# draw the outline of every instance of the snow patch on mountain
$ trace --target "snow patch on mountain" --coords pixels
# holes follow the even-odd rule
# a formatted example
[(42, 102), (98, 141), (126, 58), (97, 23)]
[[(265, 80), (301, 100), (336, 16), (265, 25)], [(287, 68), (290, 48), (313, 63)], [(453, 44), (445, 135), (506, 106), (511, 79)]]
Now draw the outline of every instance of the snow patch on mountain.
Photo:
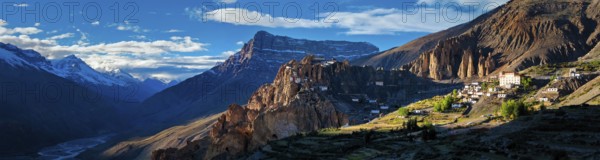
[(25, 66), (25, 65), (33, 67), (34, 66), (32, 66), (19, 57), (7, 50), (2, 48), (0, 48), (0, 59), (4, 60), (5, 62), (14, 67), (19, 66)]
[(129, 83), (121, 79), (105, 74), (99, 72), (93, 69), (83, 61), (74, 55), (70, 55), (62, 59), (56, 60), (52, 60), (52, 65), (54, 69), (48, 71), (55, 74), (61, 77), (73, 80), (79, 83), (89, 83), (97, 85), (113, 86), (117, 85), (118, 86), (125, 86), (129, 84)]

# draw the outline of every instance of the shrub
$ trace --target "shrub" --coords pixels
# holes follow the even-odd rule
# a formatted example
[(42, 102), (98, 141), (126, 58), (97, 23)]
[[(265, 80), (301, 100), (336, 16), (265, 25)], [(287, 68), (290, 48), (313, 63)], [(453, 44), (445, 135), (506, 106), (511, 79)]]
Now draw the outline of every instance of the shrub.
[(455, 101), (453, 97), (451, 96), (447, 96), (443, 98), (443, 99), (439, 101), (434, 103), (434, 111), (439, 112), (443, 112), (451, 108), (452, 103)]
[(432, 140), (436, 138), (437, 134), (437, 133), (434, 126), (428, 121), (425, 121), (422, 128), (423, 128), (422, 135), (423, 140), (427, 141), (428, 140)]
[(419, 127), (417, 123), (418, 122), (416, 118), (412, 118), (410, 119), (403, 124), (404, 128), (409, 131), (415, 131), (419, 129)]
[(521, 79), (521, 84), (522, 84), (524, 89), (527, 90), (531, 89), (529, 88), (532, 87), (532, 78), (528, 77), (525, 77)]
[(400, 116), (407, 117), (409, 114), (409, 110), (407, 108), (403, 107), (403, 108), (398, 109), (398, 113)]

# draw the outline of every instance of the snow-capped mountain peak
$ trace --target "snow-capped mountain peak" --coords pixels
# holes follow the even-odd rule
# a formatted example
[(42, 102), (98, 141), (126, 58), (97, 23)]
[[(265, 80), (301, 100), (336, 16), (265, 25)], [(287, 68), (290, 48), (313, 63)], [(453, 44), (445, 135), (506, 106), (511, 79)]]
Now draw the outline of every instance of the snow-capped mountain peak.
[(120, 86), (124, 86), (128, 84), (128, 83), (122, 80), (112, 76), (101, 73), (93, 69), (82, 60), (74, 55), (70, 55), (62, 59), (56, 60), (52, 60), (53, 71), (49, 71), (59, 76), (73, 80), (79, 82), (87, 82), (98, 85), (112, 86), (116, 85)]

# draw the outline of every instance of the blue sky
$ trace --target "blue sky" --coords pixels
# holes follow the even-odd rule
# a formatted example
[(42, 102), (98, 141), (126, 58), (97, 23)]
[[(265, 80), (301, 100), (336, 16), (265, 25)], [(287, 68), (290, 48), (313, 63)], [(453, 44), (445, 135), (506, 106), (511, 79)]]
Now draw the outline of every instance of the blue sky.
[(165, 80), (181, 80), (200, 73), (234, 53), (260, 29), (279, 35), (316, 40), (341, 40), (369, 42), (379, 47), (383, 51), (403, 44), (418, 37), (469, 21), (475, 17), (506, 2), (506, 0), (486, 0), (482, 1), (466, 0), (380, 0), (376, 1), (354, 0), (321, 1), (307, 0), (252, 1), (234, 0), (182, 0), (178, 1), (140, 0), (123, 1), (109, 0), (86, 0), (26, 1), (0, 2), (0, 41), (14, 44), (23, 48), (34, 49), (51, 59), (61, 58), (67, 55), (74, 54), (81, 58), (97, 70), (107, 71), (119, 69), (130, 73), (139, 78), (153, 77)]

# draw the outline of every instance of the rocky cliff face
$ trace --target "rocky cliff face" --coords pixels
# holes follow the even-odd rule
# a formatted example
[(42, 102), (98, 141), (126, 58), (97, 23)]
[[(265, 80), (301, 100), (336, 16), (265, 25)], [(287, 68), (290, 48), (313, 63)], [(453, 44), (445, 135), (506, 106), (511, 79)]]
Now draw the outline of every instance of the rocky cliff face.
[[(269, 141), (287, 137), (297, 133), (312, 131), (323, 128), (332, 127), (339, 127), (349, 122), (347, 116), (336, 109), (332, 102), (315, 91), (310, 91), (311, 87), (317, 84), (324, 83), (324, 76), (323, 71), (324, 67), (319, 64), (311, 64), (312, 57), (304, 59), (300, 62), (293, 61), (281, 67), (273, 83), (269, 85), (262, 86), (253, 94), (245, 107), (237, 105), (231, 105), (226, 113), (221, 117), (213, 127), (211, 134), (213, 142), (206, 156), (206, 158), (235, 156), (257, 148)], [(339, 63), (339, 67), (345, 67), (343, 64)]]
[(591, 6), (589, 1), (512, 1), (507, 4), (475, 20), (470, 30), (456, 37), (442, 40), (432, 50), (425, 52), (415, 61), (409, 65), (411, 71), (417, 74), (435, 79), (460, 78), (476, 78), (483, 77), (497, 70), (520, 70), (534, 65), (572, 61), (586, 54), (598, 41), (598, 34), (593, 33), (597, 27), (597, 17), (586, 14), (586, 10)]
[[(418, 39), (399, 48), (414, 48), (403, 53), (412, 53), (416, 50), (420, 50), (415, 58), (410, 63), (403, 67), (418, 75), (438, 80), (454, 78), (480, 78), (500, 70), (521, 70), (534, 65), (574, 61), (586, 54), (598, 43), (600, 31), (599, 23), (600, 17), (597, 9), (600, 2), (589, 0), (578, 1), (554, 0), (521, 0), (519, 1), (512, 1), (468, 23)], [(406, 59), (408, 55), (399, 57), (389, 53), (382, 53), (364, 61), (366, 65), (382, 66), (388, 68), (406, 64)], [(376, 59), (388, 59), (385, 63)], [(389, 61), (396, 61), (393, 63), (386, 63)]]

